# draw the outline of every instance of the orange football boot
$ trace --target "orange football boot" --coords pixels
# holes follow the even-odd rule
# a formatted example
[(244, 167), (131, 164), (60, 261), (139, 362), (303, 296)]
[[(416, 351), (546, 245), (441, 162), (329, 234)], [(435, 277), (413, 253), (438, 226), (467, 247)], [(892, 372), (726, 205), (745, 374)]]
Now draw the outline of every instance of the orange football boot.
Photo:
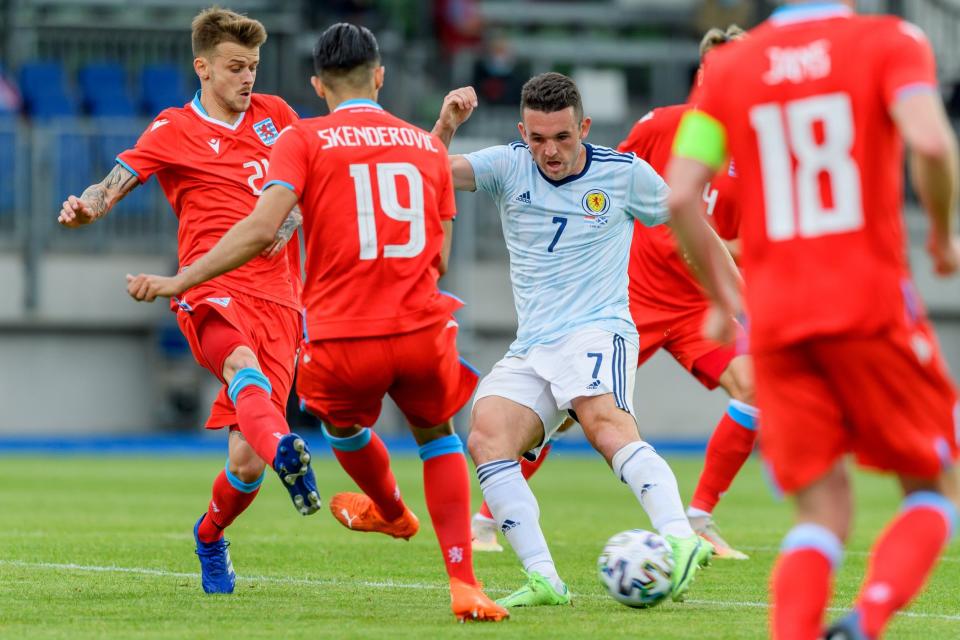
[(335, 495), (330, 501), (329, 506), (333, 515), (343, 526), (356, 531), (384, 533), (393, 537), (407, 540), (415, 535), (419, 530), (419, 520), (407, 507), (400, 517), (392, 521), (385, 520), (374, 503), (367, 495), (360, 493), (345, 492)]
[(482, 621), (495, 622), (504, 620), (509, 617), (509, 612), (503, 607), (497, 604), (484, 594), (480, 585), (471, 585), (457, 578), (450, 578), (451, 609), (459, 622), (474, 621)]

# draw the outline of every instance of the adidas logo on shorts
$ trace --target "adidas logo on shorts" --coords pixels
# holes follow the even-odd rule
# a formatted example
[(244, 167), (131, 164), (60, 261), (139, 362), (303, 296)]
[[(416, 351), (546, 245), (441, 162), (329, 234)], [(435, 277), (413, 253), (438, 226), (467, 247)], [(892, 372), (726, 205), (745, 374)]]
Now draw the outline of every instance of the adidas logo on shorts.
[(586, 386), (587, 391), (588, 390), (593, 390), (597, 389), (601, 385), (601, 381), (599, 379), (595, 379), (592, 383)]

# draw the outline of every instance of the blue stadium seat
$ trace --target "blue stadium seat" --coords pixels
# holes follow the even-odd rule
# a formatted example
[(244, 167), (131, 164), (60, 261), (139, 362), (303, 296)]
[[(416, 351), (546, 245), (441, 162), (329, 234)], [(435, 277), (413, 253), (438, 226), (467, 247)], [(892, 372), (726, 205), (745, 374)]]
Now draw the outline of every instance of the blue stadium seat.
[(184, 79), (182, 73), (176, 66), (169, 64), (155, 64), (144, 66), (140, 74), (139, 89), (139, 103), (144, 113), (152, 117), (164, 109), (170, 107), (180, 107), (187, 103), (190, 97), (184, 92)]
[(0, 114), (0, 174), (6, 178), (0, 181), (0, 218), (12, 215), (15, 209), (15, 191), (17, 187), (16, 172), (17, 154), (16, 135), (16, 116), (5, 112)]
[(116, 63), (99, 63), (83, 66), (78, 73), (78, 81), (83, 99), (85, 109), (93, 116), (124, 116), (129, 117), (135, 115), (135, 108), (128, 92), (125, 72), (122, 66)]
[(51, 195), (51, 205), (58, 209), (66, 195), (80, 193), (89, 185), (100, 180), (102, 175), (96, 175), (93, 159), (91, 137), (83, 129), (81, 121), (72, 119), (63, 119), (58, 124), (53, 141), (53, 177), (54, 191)]
[(78, 113), (77, 104), (67, 92), (63, 67), (59, 62), (32, 62), (23, 64), (20, 70), (19, 77), (20, 89), (23, 97), (25, 110), (28, 115), (37, 118), (48, 118), (73, 116)]

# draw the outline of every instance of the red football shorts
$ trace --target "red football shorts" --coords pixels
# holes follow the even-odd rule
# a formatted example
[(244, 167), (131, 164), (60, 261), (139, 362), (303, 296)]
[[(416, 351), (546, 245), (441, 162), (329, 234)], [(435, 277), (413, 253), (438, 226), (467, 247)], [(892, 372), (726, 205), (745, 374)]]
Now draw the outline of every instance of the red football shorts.
[(401, 335), (311, 341), (301, 346), (301, 357), (298, 367), (297, 392), (304, 408), (333, 427), (372, 426), (379, 416), (384, 395), (389, 394), (411, 425), (422, 428), (432, 427), (447, 421), (467, 403), (477, 384), (478, 374), (460, 358), (456, 347), (457, 323), (452, 319)]
[(630, 309), (639, 334), (640, 350), (637, 366), (639, 367), (662, 348), (666, 350), (707, 389), (713, 389), (719, 386), (719, 379), (733, 358), (739, 355), (735, 343), (723, 344), (707, 339), (703, 334), (703, 327), (708, 309), (706, 306), (683, 311), (670, 311), (641, 305), (631, 301)]
[[(236, 331), (235, 347), (244, 345), (253, 351), (263, 372), (270, 381), (272, 389), (271, 399), (284, 416), (293, 380), (297, 346), (300, 340), (302, 329), (301, 315), (294, 309), (269, 301), (240, 293), (228, 291), (216, 286), (201, 285), (190, 290), (171, 305), (177, 312), (178, 324), (197, 362), (222, 381), (222, 362), (208, 362), (201, 344), (206, 318), (215, 313)], [(224, 386), (216, 397), (205, 425), (209, 430), (237, 424), (235, 410)]]
[(831, 469), (842, 455), (852, 451), (860, 464), (880, 470), (923, 478), (934, 478), (957, 459), (955, 414), (957, 398), (931, 327), (925, 322), (910, 327), (899, 327), (881, 335), (866, 337), (836, 337), (815, 339), (772, 352), (753, 354), (756, 379), (756, 397), (763, 425), (760, 431), (761, 451), (775, 482), (787, 493), (803, 489)]

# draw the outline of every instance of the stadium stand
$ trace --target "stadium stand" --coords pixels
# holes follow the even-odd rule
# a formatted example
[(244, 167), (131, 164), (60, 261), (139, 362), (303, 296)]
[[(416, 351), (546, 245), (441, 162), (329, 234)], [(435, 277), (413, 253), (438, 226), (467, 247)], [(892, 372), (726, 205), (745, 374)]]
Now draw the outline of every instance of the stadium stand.
[(19, 84), (26, 114), (33, 118), (44, 119), (79, 115), (78, 105), (75, 100), (67, 91), (63, 66), (59, 62), (35, 61), (22, 64), (19, 74)]
[(124, 68), (118, 63), (103, 62), (84, 66), (78, 72), (77, 77), (84, 107), (87, 113), (95, 117), (112, 116), (131, 117), (135, 115), (135, 108), (127, 87), (126, 74)]

